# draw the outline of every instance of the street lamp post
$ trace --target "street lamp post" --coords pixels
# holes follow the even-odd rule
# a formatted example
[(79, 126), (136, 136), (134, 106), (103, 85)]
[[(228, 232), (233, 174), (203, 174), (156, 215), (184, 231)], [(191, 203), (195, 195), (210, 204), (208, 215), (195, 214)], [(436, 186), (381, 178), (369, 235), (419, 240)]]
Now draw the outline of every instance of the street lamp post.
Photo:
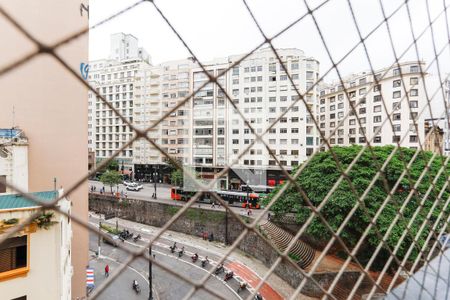
[(151, 259), (152, 255), (152, 245), (149, 245), (149, 278), (149, 300), (153, 300), (152, 289), (152, 263)]
[(247, 192), (247, 208), (250, 209), (249, 204), (249, 188), (250, 190), (249, 185), (249, 176), (247, 176), (247, 188), (246, 186)]
[(158, 174), (156, 170), (156, 168), (153, 173), (154, 188), (154, 192), (153, 197), (155, 199), (157, 199), (157, 178)]

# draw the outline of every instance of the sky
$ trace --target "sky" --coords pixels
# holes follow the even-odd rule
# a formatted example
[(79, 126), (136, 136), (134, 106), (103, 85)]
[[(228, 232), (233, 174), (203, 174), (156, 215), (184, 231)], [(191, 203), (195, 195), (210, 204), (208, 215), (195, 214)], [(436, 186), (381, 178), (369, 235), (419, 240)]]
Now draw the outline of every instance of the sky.
[[(313, 57), (319, 60), (321, 76), (333, 66), (331, 59), (336, 63), (344, 57), (359, 41), (358, 33), (349, 6), (350, 1), (362, 37), (366, 36), (384, 20), (380, 1), (387, 16), (403, 4), (404, 0), (281, 0), (274, 1), (262, 0), (252, 0), (247, 2), (266, 35), (271, 37), (299, 18), (307, 12), (306, 4), (312, 9), (324, 2), (327, 2), (313, 14), (322, 35), (324, 43), (311, 16), (307, 16), (273, 41), (274, 46), (278, 48), (298, 48), (304, 51), (306, 56)], [(262, 43), (264, 39), (253, 21), (242, 0), (166, 0), (154, 2), (200, 60), (205, 61), (220, 57), (249, 52)], [(109, 36), (117, 32), (131, 33), (138, 38), (140, 46), (144, 47), (151, 56), (154, 65), (166, 61), (187, 58), (191, 55), (150, 2), (143, 2), (125, 13), (91, 30), (89, 39), (90, 60), (107, 58), (109, 54)], [(411, 23), (405, 5), (388, 21), (389, 28), (392, 38), (392, 48), (387, 27), (384, 23), (365, 40), (369, 57), (375, 70), (392, 65), (395, 61), (394, 49), (401, 61), (418, 59), (415, 47), (407, 48), (413, 41), (411, 26), (416, 37), (429, 25), (426, 0), (409, 0)], [(417, 46), (419, 58), (430, 64), (434, 58), (433, 39), (438, 53), (444, 48), (439, 60), (442, 74), (450, 73), (450, 51), (448, 41), (448, 27), (450, 12), (447, 18), (443, 12), (444, 5), (450, 6), (450, 0), (428, 0), (431, 21), (441, 14), (433, 26), (434, 40), (429, 28), (420, 39)], [(90, 26), (94, 25), (137, 1), (138, 0), (90, 0)], [(371, 69), (363, 46), (360, 45), (338, 65), (339, 73), (343, 76)], [(331, 71), (327, 77), (328, 81), (338, 79), (337, 71)], [(435, 62), (429, 70), (433, 75), (439, 71)]]

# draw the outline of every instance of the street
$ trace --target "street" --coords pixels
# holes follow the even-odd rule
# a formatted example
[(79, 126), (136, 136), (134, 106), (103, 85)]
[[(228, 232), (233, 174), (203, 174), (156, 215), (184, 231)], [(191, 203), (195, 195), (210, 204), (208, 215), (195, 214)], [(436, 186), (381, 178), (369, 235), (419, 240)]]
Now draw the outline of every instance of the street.
[[(125, 186), (122, 183), (112, 188), (114, 192), (119, 191), (127, 192), (127, 197), (129, 198), (141, 200), (159, 202), (164, 203), (168, 203), (174, 205), (178, 205), (182, 206), (186, 202), (177, 201), (170, 199), (170, 185), (162, 184), (157, 184), (157, 199), (153, 199), (152, 195), (154, 192), (154, 184), (150, 183), (142, 183), (143, 188), (139, 191), (127, 191)], [(99, 181), (94, 181), (90, 180), (88, 185), (96, 187), (97, 194), (104, 185)], [(246, 214), (246, 211), (240, 207), (234, 206), (230, 208), (236, 213), (239, 214)], [(250, 217), (255, 218), (261, 214), (262, 209), (253, 209)], [(212, 206), (209, 204), (199, 203), (195, 205), (200, 205), (205, 208), (209, 208)], [(110, 193), (111, 190), (109, 186), (105, 186), (106, 193)], [(220, 208), (216, 207), (210, 209), (220, 210), (224, 210), (223, 206)]]
[[(220, 259), (213, 253), (209, 253), (203, 249), (197, 249), (190, 246), (178, 244), (178, 247), (184, 246), (186, 252), (180, 259), (177, 252), (173, 254), (169, 252), (169, 247), (174, 242), (161, 238), (156, 241), (156, 243), (152, 250), (159, 262), (186, 278), (195, 281), (199, 281), (205, 275), (208, 270), (215, 267), (214, 261)], [(148, 299), (148, 262), (142, 258), (138, 258), (130, 264), (122, 274), (118, 277), (114, 283), (109, 286), (99, 298), (107, 300), (116, 299)], [(181, 299), (189, 292), (191, 285), (153, 264), (153, 275), (154, 299)], [(90, 266), (95, 268), (96, 287), (104, 280), (104, 276), (103, 271), (106, 264), (110, 265), (110, 273), (113, 274), (118, 265), (125, 261), (128, 255), (123, 249), (101, 242), (101, 259), (92, 258)], [(239, 285), (236, 279), (229, 280), (225, 285), (222, 273), (219, 277), (212, 276), (206, 281), (206, 286), (215, 291), (227, 299), (239, 299), (246, 298), (249, 294), (248, 290), (243, 291), (238, 295), (236, 291)], [(123, 245), (134, 248), (141, 247), (152, 236), (141, 231), (143, 239), (135, 243), (131, 240), (125, 241)], [(218, 299), (206, 291), (200, 288), (192, 297), (192, 299)], [(98, 250), (98, 236), (91, 232), (90, 237), (90, 249), (93, 253)], [(137, 280), (142, 290), (140, 294), (136, 294), (132, 288), (132, 284), (133, 279)], [(207, 254), (211, 262), (203, 269), (199, 262)], [(196, 263), (192, 263), (190, 256), (194, 253), (199, 253), (200, 259)], [(98, 224), (96, 218), (90, 217), (91, 224)]]

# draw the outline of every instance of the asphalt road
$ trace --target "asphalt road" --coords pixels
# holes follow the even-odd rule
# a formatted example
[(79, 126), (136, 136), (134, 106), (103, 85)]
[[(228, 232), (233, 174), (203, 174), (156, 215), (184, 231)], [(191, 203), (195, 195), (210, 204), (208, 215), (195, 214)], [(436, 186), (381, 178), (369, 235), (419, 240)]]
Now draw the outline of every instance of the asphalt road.
[[(159, 262), (186, 278), (195, 281), (199, 280), (206, 275), (206, 271), (215, 268), (214, 261), (214, 255), (203, 250), (185, 246), (186, 254), (179, 258), (177, 253), (172, 254), (168, 248), (174, 242), (160, 238), (152, 250)], [(131, 263), (129, 267), (117, 278), (112, 287), (110, 286), (99, 299), (109, 300), (118, 299), (147, 299), (148, 295), (148, 289), (146, 279), (148, 276), (148, 262), (140, 257)], [(189, 283), (171, 274), (155, 265), (153, 265), (153, 281), (155, 293), (155, 299), (165, 300), (166, 299), (182, 299), (189, 292), (192, 287)], [(206, 281), (206, 286), (215, 291), (227, 299), (244, 299), (249, 295), (249, 291), (246, 290), (237, 295), (236, 291), (239, 283), (234, 279), (224, 282), (223, 273), (219, 276), (212, 276)], [(102, 242), (101, 245), (101, 254), (105, 259), (96, 261), (103, 264), (99, 269), (103, 271), (106, 261), (110, 261), (111, 273), (112, 274), (117, 265), (123, 262), (127, 259), (128, 255), (124, 250)], [(195, 252), (202, 258), (207, 255), (213, 262), (202, 269), (199, 260), (195, 264), (191, 262), (190, 255)], [(195, 292), (191, 299), (219, 299), (202, 288), (201, 289)], [(135, 243), (131, 240), (126, 241), (123, 245), (133, 248), (143, 247), (144, 242), (148, 240), (151, 236), (141, 233), (143, 240)], [(97, 251), (98, 245), (98, 239), (96, 235), (92, 233), (90, 235), (90, 250)], [(132, 290), (131, 285), (133, 279), (137, 279), (142, 289), (142, 293), (138, 295)], [(90, 218), (91, 224), (96, 224), (98, 219)], [(102, 281), (105, 277), (100, 275)], [(118, 288), (119, 292), (115, 292)]]
[[(119, 186), (113, 188), (114, 192), (118, 190), (119, 192), (123, 191), (124, 193), (127, 192), (127, 197), (135, 199), (149, 201), (153, 201), (172, 204), (181, 206), (185, 203), (180, 201), (175, 201), (170, 198), (170, 190), (171, 186), (163, 184), (157, 184), (157, 198), (156, 200), (151, 197), (154, 192), (154, 184), (148, 183), (143, 183), (143, 189), (137, 192), (135, 191), (127, 191), (125, 186), (122, 184), (117, 185)], [(89, 186), (95, 186), (97, 189), (97, 193), (103, 186), (102, 182), (97, 181), (89, 181)], [(246, 212), (243, 208), (239, 207), (232, 207), (230, 208), (238, 214), (246, 214)], [(253, 209), (251, 217), (255, 217), (260, 215), (262, 210), (260, 209)], [(210, 204), (206, 204), (202, 203), (201, 206), (210, 208)], [(106, 192), (110, 192), (110, 187), (105, 185)], [(224, 210), (224, 208), (218, 208), (216, 206), (215, 210)]]

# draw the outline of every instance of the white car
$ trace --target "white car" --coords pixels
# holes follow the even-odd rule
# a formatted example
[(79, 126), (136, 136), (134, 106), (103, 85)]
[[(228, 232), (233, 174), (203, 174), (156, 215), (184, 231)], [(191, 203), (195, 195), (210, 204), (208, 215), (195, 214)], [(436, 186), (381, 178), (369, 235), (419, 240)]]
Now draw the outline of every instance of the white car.
[(129, 181), (125, 180), (124, 182), (123, 180), (123, 184), (126, 186), (128, 186), (134, 184), (132, 181)]
[(143, 186), (136, 183), (131, 183), (133, 184), (129, 184), (126, 188), (127, 190), (132, 191), (138, 191), (144, 188), (143, 187)]

